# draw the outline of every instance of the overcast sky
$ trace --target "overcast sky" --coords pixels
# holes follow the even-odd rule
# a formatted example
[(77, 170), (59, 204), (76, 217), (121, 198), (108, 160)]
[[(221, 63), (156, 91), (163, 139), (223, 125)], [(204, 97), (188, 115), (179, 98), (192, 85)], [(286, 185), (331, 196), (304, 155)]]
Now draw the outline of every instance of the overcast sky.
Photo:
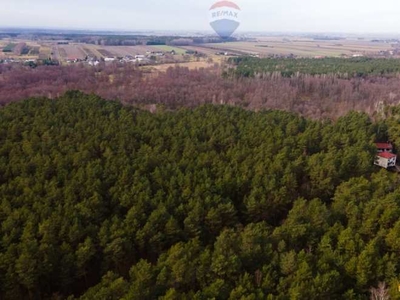
[[(67, 0), (0, 0), (0, 27), (32, 27), (82, 29), (105, 29), (134, 31), (135, 30), (208, 30), (208, 10), (215, 1), (202, 0)], [(240, 31), (291, 32), (331, 32), (382, 33), (400, 33), (400, 0), (337, 0), (333, 1), (321, 0), (235, 0), (242, 10)]]

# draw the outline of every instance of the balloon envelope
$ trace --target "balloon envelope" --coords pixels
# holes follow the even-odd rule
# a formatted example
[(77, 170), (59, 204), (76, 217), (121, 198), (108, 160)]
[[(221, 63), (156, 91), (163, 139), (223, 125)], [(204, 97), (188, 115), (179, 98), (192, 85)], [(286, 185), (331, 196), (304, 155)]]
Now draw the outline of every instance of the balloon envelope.
[(239, 17), (240, 15), (240, 10), (239, 6), (234, 3), (230, 1), (217, 1), (210, 9), (210, 25), (219, 36), (223, 38), (227, 38), (231, 36), (237, 29), (240, 25)]
[(227, 38), (231, 36), (236, 30), (239, 27), (240, 23), (232, 20), (220, 20), (209, 23), (211, 26), (218, 35), (223, 38)]

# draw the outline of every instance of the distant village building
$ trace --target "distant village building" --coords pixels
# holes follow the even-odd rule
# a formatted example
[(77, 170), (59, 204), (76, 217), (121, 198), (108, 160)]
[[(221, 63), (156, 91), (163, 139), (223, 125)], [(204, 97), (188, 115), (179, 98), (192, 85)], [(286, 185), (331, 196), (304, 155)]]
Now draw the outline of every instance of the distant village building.
[(65, 61), (68, 63), (77, 63), (81, 61), (80, 59), (76, 58), (69, 58)]
[(139, 64), (140, 65), (145, 65), (150, 63), (151, 61), (147, 58), (143, 58), (139, 57), (141, 58), (137, 58), (133, 61)]
[(376, 143), (377, 153), (377, 155), (375, 161), (375, 165), (379, 166), (386, 169), (393, 167), (396, 167), (397, 156), (393, 153), (393, 145), (390, 143)]
[(91, 66), (97, 66), (100, 62), (96, 60), (92, 61), (88, 61), (88, 64)]

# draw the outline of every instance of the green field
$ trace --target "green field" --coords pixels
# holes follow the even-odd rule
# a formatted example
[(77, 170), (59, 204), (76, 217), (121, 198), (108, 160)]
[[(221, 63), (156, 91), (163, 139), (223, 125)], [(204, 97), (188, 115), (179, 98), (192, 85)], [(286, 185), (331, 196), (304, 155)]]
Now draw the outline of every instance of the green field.
[(3, 52), (12, 52), (17, 44), (13, 43), (9, 43), (6, 47), (3, 48)]
[(163, 45), (159, 45), (155, 46), (150, 46), (152, 47), (156, 48), (155, 49), (167, 52), (170, 52), (174, 50), (176, 53), (177, 54), (181, 55), (186, 53), (186, 50), (181, 48), (171, 46)]

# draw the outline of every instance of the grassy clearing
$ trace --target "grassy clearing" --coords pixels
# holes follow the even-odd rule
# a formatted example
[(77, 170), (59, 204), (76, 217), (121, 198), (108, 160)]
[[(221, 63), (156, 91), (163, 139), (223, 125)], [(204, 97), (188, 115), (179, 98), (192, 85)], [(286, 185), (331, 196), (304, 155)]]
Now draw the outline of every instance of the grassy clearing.
[(8, 45), (3, 48), (3, 52), (5, 53), (9, 53), (13, 51), (17, 44), (13, 43), (9, 43)]
[(186, 50), (178, 47), (169, 46), (165, 45), (164, 45), (153, 46), (158, 50), (159, 50), (167, 52), (175, 51), (176, 54), (181, 55), (186, 53)]
[(185, 62), (179, 63), (163, 64), (155, 66), (146, 66), (140, 67), (144, 70), (155, 72), (163, 72), (167, 71), (168, 68), (177, 66), (181, 67), (185, 67), (191, 69), (191, 70), (203, 68), (207, 68), (213, 66), (213, 63), (208, 63), (205, 61), (199, 61), (197, 62)]

